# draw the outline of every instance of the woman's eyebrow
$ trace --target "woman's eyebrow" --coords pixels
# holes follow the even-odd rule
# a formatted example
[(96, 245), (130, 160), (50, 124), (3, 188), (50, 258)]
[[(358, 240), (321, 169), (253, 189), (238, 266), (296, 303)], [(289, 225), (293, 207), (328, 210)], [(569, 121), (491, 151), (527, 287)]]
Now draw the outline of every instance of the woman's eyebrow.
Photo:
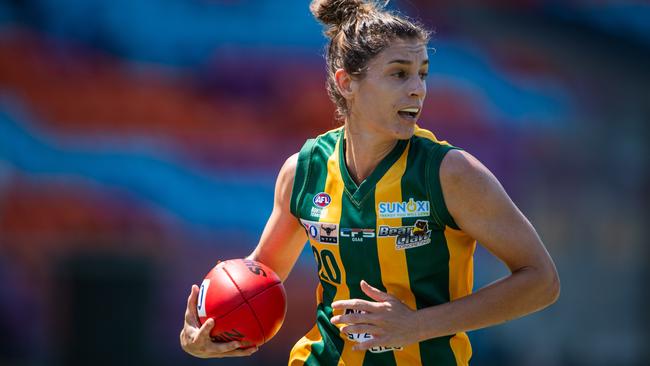
[[(407, 65), (411, 65), (413, 61), (400, 59), (396, 59), (386, 63), (389, 65), (395, 63)], [(422, 63), (422, 65), (427, 65), (429, 64), (429, 60), (427, 59), (425, 59)]]

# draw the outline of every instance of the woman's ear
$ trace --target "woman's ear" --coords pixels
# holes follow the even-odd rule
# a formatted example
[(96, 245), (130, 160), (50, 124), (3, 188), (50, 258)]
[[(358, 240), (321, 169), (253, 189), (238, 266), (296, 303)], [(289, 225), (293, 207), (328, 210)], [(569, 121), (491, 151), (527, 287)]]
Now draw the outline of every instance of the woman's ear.
[(343, 69), (338, 69), (335, 73), (335, 81), (339, 91), (343, 97), (347, 100), (352, 100), (355, 92), (355, 83), (350, 74)]

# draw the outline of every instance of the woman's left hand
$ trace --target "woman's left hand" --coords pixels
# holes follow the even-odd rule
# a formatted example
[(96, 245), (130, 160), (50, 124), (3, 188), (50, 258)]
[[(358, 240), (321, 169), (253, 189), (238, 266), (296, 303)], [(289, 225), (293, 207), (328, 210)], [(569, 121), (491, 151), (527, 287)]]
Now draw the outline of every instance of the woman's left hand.
[(333, 324), (348, 324), (340, 330), (345, 333), (369, 333), (373, 338), (355, 345), (352, 350), (365, 350), (375, 347), (399, 347), (418, 342), (416, 327), (415, 311), (411, 309), (394, 296), (376, 289), (362, 280), (361, 289), (367, 295), (376, 302), (357, 299), (343, 300), (332, 302), (332, 308), (341, 310), (350, 309), (355, 312), (334, 316), (330, 319)]

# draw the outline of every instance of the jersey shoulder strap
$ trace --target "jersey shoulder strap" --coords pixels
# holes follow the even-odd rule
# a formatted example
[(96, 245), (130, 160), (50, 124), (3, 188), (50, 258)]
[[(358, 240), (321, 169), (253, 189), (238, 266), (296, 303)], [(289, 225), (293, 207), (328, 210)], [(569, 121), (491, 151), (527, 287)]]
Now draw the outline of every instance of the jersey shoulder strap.
[(295, 217), (299, 218), (298, 205), (303, 194), (310, 171), (310, 162), (313, 150), (316, 145), (316, 138), (312, 138), (307, 140), (299, 152), (297, 165), (292, 190), (290, 205), (290, 211)]
[(459, 230), (458, 226), (449, 212), (446, 205), (444, 198), (440, 181), (440, 169), (442, 161), (448, 152), (455, 149), (460, 150), (459, 148), (446, 143), (435, 143), (429, 151), (425, 171), (426, 184), (428, 195), (433, 207), (432, 214), (441, 226), (448, 226), (454, 229)]
[(443, 160), (448, 152), (455, 149), (463, 150), (450, 144), (446, 141), (438, 139), (431, 131), (417, 127), (414, 136), (427, 142), (420, 145), (426, 150), (426, 157), (424, 174), (427, 196), (433, 207), (431, 214), (437, 225), (442, 228), (448, 226), (454, 229), (460, 229), (449, 212), (445, 203), (440, 181), (440, 167)]
[(328, 131), (312, 139), (307, 140), (301, 149), (298, 156), (298, 160), (291, 197), (290, 208), (291, 212), (295, 217), (300, 218), (300, 206), (306, 191), (312, 188), (319, 181), (318, 177), (326, 176), (327, 172), (327, 161), (334, 151), (336, 144), (340, 137), (343, 127), (339, 127)]

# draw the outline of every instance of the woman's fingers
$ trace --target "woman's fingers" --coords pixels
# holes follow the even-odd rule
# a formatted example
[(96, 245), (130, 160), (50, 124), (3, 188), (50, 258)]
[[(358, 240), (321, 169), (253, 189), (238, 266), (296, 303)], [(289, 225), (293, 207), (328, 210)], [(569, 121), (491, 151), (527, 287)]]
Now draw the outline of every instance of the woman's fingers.
[(190, 325), (198, 328), (200, 324), (198, 319), (197, 306), (198, 290), (199, 290), (198, 286), (192, 285), (191, 291), (187, 301), (187, 306), (185, 314), (185, 322)]
[(210, 333), (215, 324), (215, 323), (214, 319), (210, 318), (205, 321), (205, 322), (201, 327), (198, 332), (196, 336), (197, 341), (198, 340), (204, 340), (211, 341), (210, 338)]
[(375, 336), (383, 334), (383, 330), (375, 325), (369, 324), (357, 324), (353, 325), (349, 325), (341, 328), (341, 332), (346, 333), (362, 334), (365, 333)]
[(348, 300), (339, 300), (332, 303), (332, 308), (337, 310), (346, 309), (369, 312), (370, 313), (375, 312), (381, 309), (384, 304), (360, 299), (350, 299)]

